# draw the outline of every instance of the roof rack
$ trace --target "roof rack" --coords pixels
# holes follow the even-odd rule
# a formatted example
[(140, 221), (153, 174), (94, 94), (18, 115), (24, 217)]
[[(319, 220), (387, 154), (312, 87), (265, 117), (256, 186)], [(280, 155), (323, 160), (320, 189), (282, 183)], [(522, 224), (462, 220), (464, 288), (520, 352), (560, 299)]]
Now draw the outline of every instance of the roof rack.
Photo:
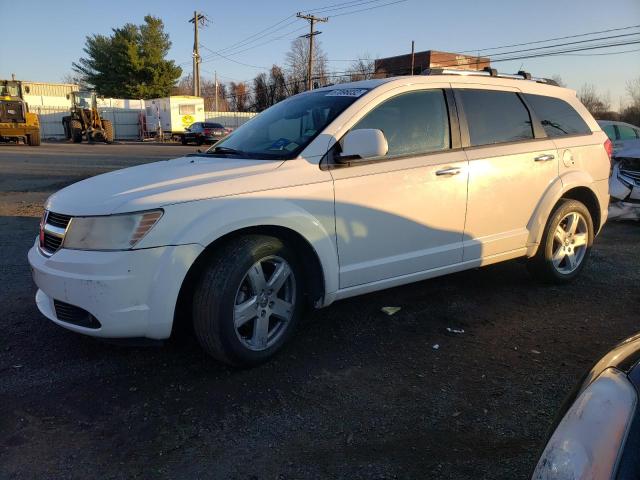
[(423, 70), (422, 75), (451, 75), (474, 76), (484, 76), (522, 80), (528, 80), (549, 85), (558, 86), (557, 81), (548, 78), (534, 77), (529, 73), (521, 70), (514, 74), (501, 73), (496, 70), (488, 67), (482, 70), (469, 70), (447, 69), (434, 68)]

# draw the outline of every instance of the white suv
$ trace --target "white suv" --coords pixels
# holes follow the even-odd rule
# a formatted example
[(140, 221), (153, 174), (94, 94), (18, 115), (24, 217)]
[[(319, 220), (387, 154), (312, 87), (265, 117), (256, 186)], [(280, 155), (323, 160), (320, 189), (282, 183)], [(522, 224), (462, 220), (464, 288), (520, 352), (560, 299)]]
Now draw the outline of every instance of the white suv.
[(38, 289), (35, 301), (43, 314), (57, 324), (79, 333), (110, 338), (134, 337), (169, 338), (177, 313), (188, 314), (202, 348), (218, 359), (234, 365), (254, 365), (267, 359), (289, 339), (305, 305), (320, 308), (340, 299), (510, 259), (527, 256), (532, 273), (547, 281), (568, 282), (584, 268), (592, 242), (607, 216), (611, 142), (572, 92), (526, 75), (503, 78), (494, 74), (460, 75), (433, 72), (429, 75), (380, 79), (326, 87), (294, 96), (263, 112), (205, 153), (106, 173), (69, 186), (47, 199), (39, 237), (28, 255)]

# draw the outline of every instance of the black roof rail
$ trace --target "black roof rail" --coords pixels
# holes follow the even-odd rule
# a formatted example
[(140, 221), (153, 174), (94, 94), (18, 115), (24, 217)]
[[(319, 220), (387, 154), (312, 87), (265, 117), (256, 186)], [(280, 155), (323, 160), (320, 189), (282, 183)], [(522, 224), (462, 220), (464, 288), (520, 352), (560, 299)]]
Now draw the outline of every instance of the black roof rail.
[(558, 86), (557, 82), (552, 79), (538, 77), (534, 77), (531, 73), (521, 70), (514, 74), (501, 73), (494, 69), (486, 66), (483, 70), (465, 70), (441, 68), (435, 68), (427, 69), (422, 72), (422, 75), (450, 75), (473, 76), (487, 76), (499, 78), (506, 78), (520, 80), (527, 80), (550, 85)]

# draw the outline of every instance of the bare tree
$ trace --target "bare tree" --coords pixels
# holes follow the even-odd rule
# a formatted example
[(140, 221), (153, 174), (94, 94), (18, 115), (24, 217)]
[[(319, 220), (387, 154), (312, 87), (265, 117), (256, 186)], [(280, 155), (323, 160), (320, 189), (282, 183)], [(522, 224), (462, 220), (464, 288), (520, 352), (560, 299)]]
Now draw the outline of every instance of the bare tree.
[(640, 108), (640, 76), (634, 79), (627, 82), (626, 90), (631, 99), (632, 105), (636, 107)]
[(632, 103), (622, 110), (620, 114), (620, 120), (636, 125), (640, 125), (640, 76), (627, 83), (627, 91)]
[(230, 92), (230, 98), (231, 110), (241, 112), (247, 111), (250, 101), (250, 95), (248, 91), (247, 85), (243, 82), (230, 82), (229, 86)]
[(279, 102), (287, 98), (288, 96), (287, 86), (284, 72), (280, 66), (273, 65), (270, 71), (269, 81), (271, 89), (271, 105)]
[(89, 89), (89, 86), (84, 81), (80, 75), (72, 73), (67, 73), (61, 77), (61, 82), (68, 84), (74, 84), (79, 85), (81, 90), (85, 89)]
[(551, 76), (551, 80), (555, 81), (557, 85), (561, 87), (565, 87), (567, 86), (560, 75), (558, 74), (554, 74), (556, 75)]
[[(286, 55), (286, 63), (289, 77), (292, 82), (306, 82), (308, 75), (309, 45), (308, 40), (303, 38), (297, 38), (292, 41), (290, 49)], [(327, 84), (327, 57), (323, 50), (320, 42), (316, 40), (314, 43), (312, 80), (320, 85)]]
[(253, 81), (254, 99), (253, 109), (259, 112), (266, 109), (270, 106), (269, 96), (269, 86), (267, 82), (267, 75), (263, 72), (262, 72), (256, 76)]
[(578, 97), (583, 104), (592, 115), (597, 118), (601, 118), (605, 114), (610, 111), (611, 104), (609, 95), (601, 96), (593, 84), (584, 84), (578, 92)]
[[(215, 83), (212, 79), (201, 78), (201, 95), (204, 100), (205, 111), (214, 111), (216, 103), (215, 98), (216, 94)], [(173, 88), (171, 93), (174, 95), (191, 95), (193, 91), (193, 79), (191, 73), (185, 77), (181, 78), (176, 87)], [(218, 89), (218, 111), (228, 111), (229, 108), (225, 89), (223, 84), (219, 84)]]
[(347, 81), (359, 81), (373, 78), (374, 72), (374, 61), (368, 53), (359, 57), (351, 63), (346, 72)]

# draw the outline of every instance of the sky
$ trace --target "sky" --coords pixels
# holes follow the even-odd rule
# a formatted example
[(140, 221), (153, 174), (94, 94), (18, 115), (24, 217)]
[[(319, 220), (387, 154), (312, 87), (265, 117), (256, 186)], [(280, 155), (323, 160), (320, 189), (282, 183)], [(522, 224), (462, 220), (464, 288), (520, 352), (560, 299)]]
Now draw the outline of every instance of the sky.
[[(374, 58), (409, 53), (412, 39), (416, 44), (416, 51), (433, 49), (454, 52), (474, 52), (483, 49), (624, 27), (640, 24), (640, 0), (618, 0), (614, 2), (587, 0), (539, 0), (535, 2), (520, 0), (454, 0), (444, 1), (406, 0), (378, 8), (370, 8), (393, 0), (347, 2), (343, 0), (240, 0), (223, 2), (208, 0), (111, 0), (107, 2), (94, 0), (30, 0), (27, 6), (13, 0), (0, 0), (0, 11), (7, 12), (19, 7), (21, 21), (3, 22), (3, 38), (17, 40), (0, 42), (0, 78), (9, 78), (14, 72), (17, 79), (59, 83), (72, 69), (71, 64), (82, 56), (86, 35), (109, 34), (113, 28), (129, 22), (140, 24), (147, 13), (162, 18), (172, 43), (169, 58), (180, 64), (186, 74), (190, 73), (193, 41), (193, 26), (188, 21), (195, 10), (204, 13), (210, 21), (200, 32), (200, 43), (213, 51), (224, 49), (281, 21), (276, 27), (253, 38), (254, 42), (223, 51), (226, 58), (200, 51), (205, 60), (201, 68), (202, 76), (212, 78), (216, 71), (221, 82), (249, 80), (274, 63), (282, 65), (292, 40), (308, 30), (308, 22), (294, 17), (296, 12), (355, 3), (353, 7), (326, 12), (330, 20), (317, 26), (322, 33), (317, 37), (329, 60), (330, 69), (339, 73), (349, 67), (350, 60), (366, 55)], [(617, 109), (626, 101), (626, 84), (630, 79), (640, 77), (640, 43), (553, 57), (508, 61), (492, 64), (500, 71), (512, 73), (524, 69), (542, 77), (560, 76), (570, 88), (578, 89), (585, 84), (593, 84), (601, 94), (609, 95), (612, 108)], [(640, 41), (640, 28), (597, 35), (602, 36), (635, 34), (606, 41)], [(578, 41), (590, 37), (581, 37), (558, 42)], [(355, 10), (364, 10), (353, 14), (337, 16)], [(506, 51), (532, 47), (520, 46)]]

